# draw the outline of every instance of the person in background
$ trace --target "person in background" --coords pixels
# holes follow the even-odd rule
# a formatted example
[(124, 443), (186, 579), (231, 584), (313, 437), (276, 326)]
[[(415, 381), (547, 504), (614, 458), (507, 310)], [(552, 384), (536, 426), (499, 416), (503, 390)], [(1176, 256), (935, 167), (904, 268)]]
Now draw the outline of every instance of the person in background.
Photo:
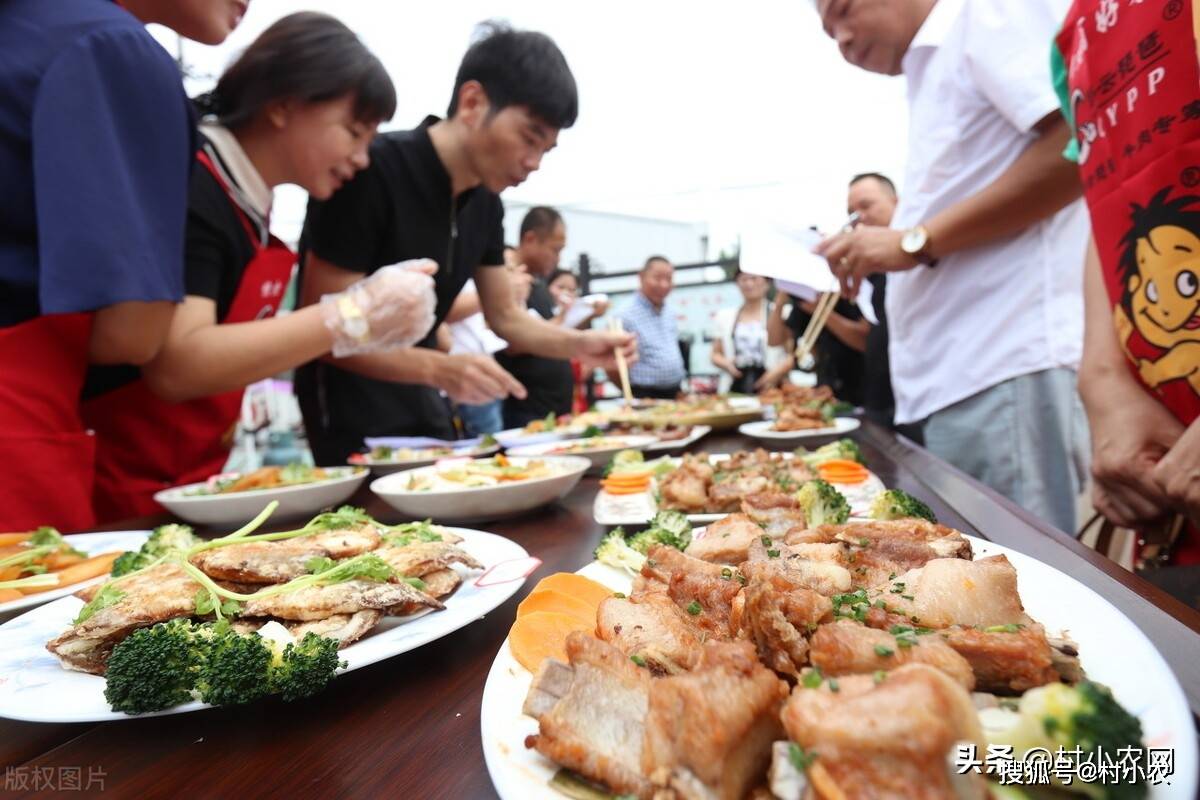
[(739, 271), (735, 276), (735, 282), (743, 298), (741, 307), (719, 309), (713, 317), (711, 361), (720, 371), (720, 393), (734, 392), (750, 395), (776, 386), (785, 379), (793, 364), (792, 358), (784, 347), (768, 346), (767, 324), (772, 304), (767, 300), (768, 280), (764, 277)]
[(1001, 0), (817, 0), (822, 23), (848, 62), (869, 71), (906, 77), (909, 112), (909, 155), (893, 226), (863, 225), (825, 240), (819, 248), (850, 298), (868, 274), (886, 271), (891, 371), (898, 423), (924, 422), (925, 447), (1062, 530), (1072, 532), (1087, 454), (1085, 419), (1075, 386), (1082, 341), (1082, 254), (1087, 236), (1077, 173), (1060, 156), (1070, 134), (1052, 89), (1044, 44), (1057, 28), (1056, 0), (1028, 0), (1017, 15)]
[[(1094, 0), (1075, 0), (1063, 21), (1052, 55), (1053, 72), (1062, 107), (1075, 130), (1067, 154), (1077, 165), (1094, 231), (1085, 262), (1085, 337), (1079, 384), (1092, 433), (1093, 504), (1109, 521), (1141, 532), (1138, 567), (1191, 566), (1192, 570), (1150, 570), (1143, 574), (1192, 605), (1197, 605), (1196, 565), (1200, 563), (1200, 245), (1200, 193), (1196, 192), (1195, 166), (1200, 160), (1200, 70), (1197, 63), (1194, 3), (1171, 6), (1125, 4), (1108, 10)], [(1095, 88), (1130, 66), (1138, 70), (1120, 106), (1120, 125), (1112, 124), (1104, 91)], [(1165, 524), (1175, 514), (1184, 515), (1189, 526)]]
[[(842, 298), (837, 301), (812, 349), (816, 378), (819, 385), (829, 386), (837, 398), (855, 406), (862, 406), (864, 395), (864, 354), (870, 325), (856, 304), (850, 299)], [(806, 331), (815, 308), (815, 302), (792, 297), (790, 307), (785, 293), (776, 300), (768, 319), (769, 345), (782, 346), (793, 352)]]
[[(887, 272), (878, 272), (867, 276), (871, 286), (870, 302), (877, 323), (869, 325), (864, 354), (863, 405), (866, 416), (877, 423), (899, 432), (918, 444), (924, 443), (920, 425), (915, 423), (896, 425), (894, 420), (895, 402), (891, 380), (888, 349), (888, 327), (886, 309)], [(898, 199), (894, 183), (884, 175), (877, 173), (860, 173), (851, 179), (848, 190), (847, 215), (858, 215), (859, 224), (882, 227), (890, 226)]]
[[(488, 328), (474, 281), (469, 280), (454, 302), (442, 326), (447, 332), (446, 346), (438, 348), (451, 354), (473, 354), (491, 357), (508, 345)], [(504, 429), (502, 400), (497, 399), (477, 404), (457, 403), (455, 409), (465, 433), (471, 437), (497, 433)], [(532, 284), (532, 277), (520, 263), (516, 248), (505, 244), (503, 259), (515, 293), (514, 302), (523, 305), (527, 304)]]
[[(559, 416), (571, 413), (574, 381), (569, 359), (548, 358), (523, 352), (511, 346), (496, 355), (498, 363), (526, 388), (525, 397), (509, 396), (503, 400), (503, 420), (506, 428), (521, 428), (533, 420), (545, 418), (549, 414)], [(547, 280), (557, 268), (566, 242), (566, 227), (561, 215), (554, 209), (543, 205), (529, 209), (522, 221), (516, 252), (516, 260), (532, 277), (532, 285), (526, 301), (528, 311), (544, 320), (553, 321), (555, 301), (547, 286)]]
[[(556, 358), (580, 356), (611, 366), (617, 346), (636, 359), (632, 336), (600, 331), (567, 331), (532, 316), (515, 301), (511, 278), (503, 267), (503, 209), (498, 192), (523, 182), (556, 144), (559, 131), (574, 124), (579, 104), (574, 78), (559, 48), (546, 35), (493, 24), (467, 50), (456, 77), (446, 120), (430, 117), (414, 130), (388, 132), (376, 137), (370, 148), (370, 165), (327, 201), (310, 201), (305, 228), (301, 275), (301, 303), (310, 304), (389, 264), (422, 257), (437, 260), (435, 326), (442, 322), (467, 280), (473, 278), (489, 328), (517, 351)], [(454, 402), (478, 404), (512, 395), (523, 397), (526, 389), (491, 357), (481, 354), (446, 354), (433, 348), (436, 326), (418, 348), (315, 361), (297, 371), (296, 389), (315, 459), (321, 464), (338, 464), (363, 447), (365, 437), (414, 435), (453, 438), (454, 428), (440, 389)]]
[(381, 63), (344, 24), (326, 14), (303, 12), (281, 18), (264, 31), (222, 75), (213, 91), (197, 101), (206, 114), (200, 126), (201, 146), (190, 187), (184, 251), (186, 297), (173, 316), (164, 344), (155, 357), (141, 367), (95, 367), (84, 388), (83, 420), (96, 435), (95, 509), (100, 523), (159, 512), (152, 495), (166, 487), (203, 480), (221, 471), (228, 457), (245, 387), (326, 354), (347, 355), (413, 344), (433, 323), (433, 262), (425, 262), (425, 272), (398, 267), (380, 271), (319, 303), (281, 317), (273, 316), (295, 271), (295, 253), (268, 232), (274, 186), (294, 183), (319, 200), (328, 197), (367, 164), (367, 149), (379, 123), (392, 117), (396, 102), (395, 90)]
[[(579, 300), (579, 285), (577, 276), (568, 270), (559, 268), (552, 272), (546, 283), (547, 287), (556, 303), (552, 320), (556, 324), (565, 325), (572, 309)], [(570, 361), (573, 381), (571, 412), (576, 414), (585, 412), (589, 406), (589, 396), (581, 361), (574, 358)], [(590, 327), (592, 321), (606, 313), (609, 306), (607, 299), (589, 306), (586, 314), (573, 327), (580, 329)]]
[(0, 530), (25, 530), (46, 524), (73, 531), (93, 525), (92, 502), (95, 445), (80, 417), (79, 398), (89, 364), (147, 364), (160, 350), (183, 290), (183, 254), (188, 184), (195, 148), (194, 115), (173, 59), (144, 28), (156, 22), (189, 39), (219, 45), (238, 24), (249, 3), (242, 1), (125, 0), (122, 4), (92, 0), (7, 0), (0, 9), (0, 297)]
[(679, 343), (678, 327), (674, 314), (666, 304), (673, 287), (674, 266), (666, 257), (655, 255), (647, 259), (639, 274), (639, 288), (620, 316), (625, 330), (637, 336), (639, 361), (629, 368), (631, 390), (635, 397), (666, 399), (675, 399), (687, 374)]

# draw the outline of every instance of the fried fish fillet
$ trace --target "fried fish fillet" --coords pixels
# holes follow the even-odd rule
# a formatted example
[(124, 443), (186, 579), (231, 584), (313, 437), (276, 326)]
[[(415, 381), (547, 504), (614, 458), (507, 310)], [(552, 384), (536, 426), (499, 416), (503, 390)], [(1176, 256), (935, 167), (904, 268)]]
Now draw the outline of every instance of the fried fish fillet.
[(307, 563), (314, 558), (323, 557), (337, 560), (355, 556), (376, 549), (381, 541), (379, 532), (372, 526), (366, 525), (360, 527), (326, 532), (277, 541), (255, 542), (239, 545), (230, 545), (201, 552), (191, 557), (191, 562), (212, 578), (259, 584), (281, 583), (308, 573)]
[(375, 609), (367, 609), (351, 614), (339, 614), (324, 619), (306, 622), (286, 624), (286, 626), (296, 639), (300, 640), (309, 632), (338, 641), (339, 649), (345, 647), (361, 638), (375, 627), (384, 616), (382, 611)]
[(305, 621), (322, 620), (338, 614), (353, 614), (366, 609), (385, 609), (408, 603), (439, 609), (444, 607), (441, 602), (405, 582), (386, 583), (357, 579), (331, 585), (310, 587), (246, 601), (241, 612), (249, 617), (274, 617), (284, 620)]
[[(431, 597), (441, 600), (455, 591), (462, 582), (462, 578), (454, 569), (446, 568), (424, 574), (420, 578), (425, 585), (422, 591)], [(413, 602), (408, 602), (403, 604), (389, 608), (386, 613), (391, 616), (405, 616), (413, 614), (427, 607), (427, 606)]]
[(472, 569), (482, 569), (483, 565), (463, 549), (446, 542), (437, 541), (433, 542), (419, 542), (399, 547), (391, 545), (385, 545), (373, 551), (401, 575), (412, 577), (421, 577), (429, 573), (443, 569), (457, 563)]
[(95, 612), (91, 617), (66, 631), (47, 644), (47, 649), (58, 657), (65, 668), (97, 674), (104, 674), (107, 660), (114, 646), (136, 629), (175, 618), (191, 616), (195, 613), (196, 594), (202, 588), (177, 564), (164, 563), (117, 582), (114, 586), (123, 594), (116, 602)]

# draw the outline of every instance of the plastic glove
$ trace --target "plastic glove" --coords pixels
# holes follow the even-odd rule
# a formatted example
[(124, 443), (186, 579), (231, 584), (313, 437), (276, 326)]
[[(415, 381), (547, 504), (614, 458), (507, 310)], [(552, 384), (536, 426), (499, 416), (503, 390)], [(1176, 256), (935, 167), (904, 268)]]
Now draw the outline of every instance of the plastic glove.
[(411, 346), (425, 337), (435, 322), (436, 297), (432, 275), (437, 269), (436, 263), (428, 259), (419, 259), (386, 266), (341, 292), (321, 296), (321, 306), (324, 323), (333, 336), (332, 354), (341, 357)]

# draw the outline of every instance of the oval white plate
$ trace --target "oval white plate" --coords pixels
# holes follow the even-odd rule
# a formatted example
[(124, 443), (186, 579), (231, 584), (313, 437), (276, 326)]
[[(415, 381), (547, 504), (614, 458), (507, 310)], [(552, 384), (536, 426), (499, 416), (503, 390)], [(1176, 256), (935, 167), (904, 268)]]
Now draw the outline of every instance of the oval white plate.
[[(371, 491), (402, 513), (417, 519), (429, 518), (439, 521), (493, 520), (520, 514), (557, 500), (572, 490), (592, 464), (588, 459), (577, 456), (548, 456), (537, 460), (552, 461), (562, 464), (564, 472), (541, 478), (486, 486), (427, 491), (411, 491), (407, 487), (411, 477), (446, 469), (441, 465), (394, 473), (377, 479), (370, 484)], [(515, 457), (510, 461), (519, 465), (534, 459)]]
[(646, 452), (669, 452), (682, 450), (707, 435), (712, 431), (712, 427), (707, 425), (693, 425), (689, 435), (680, 439), (668, 440), (660, 440), (646, 448)]
[[(116, 551), (138, 550), (152, 532), (145, 530), (135, 530), (73, 534), (64, 536), (65, 541), (72, 547), (90, 556)], [(82, 588), (104, 580), (108, 577), (108, 573), (93, 579), (76, 583), (49, 591), (26, 596), (6, 603), (0, 603), (0, 615), (48, 602), (69, 595)]]
[(369, 468), (373, 473), (380, 476), (399, 471), (432, 465), (443, 459), (452, 458), (471, 458), (484, 457), (494, 454), (500, 450), (500, 445), (496, 444), (485, 447), (469, 448), (458, 451), (450, 455), (443, 455), (432, 458), (425, 457), (407, 460), (373, 460), (365, 457), (358, 463), (351, 462), (348, 466), (363, 466)]
[(773, 430), (774, 420), (765, 420), (746, 423), (739, 426), (738, 431), (743, 434), (760, 440), (769, 441), (777, 440), (784, 441), (798, 440), (826, 436), (844, 434), (859, 428), (861, 424), (860, 420), (850, 417), (835, 417), (833, 425), (827, 427), (784, 432)]
[[(1141, 720), (1146, 746), (1174, 748), (1175, 771), (1170, 784), (1150, 788), (1151, 800), (1192, 800), (1196, 795), (1199, 772), (1196, 737), (1186, 699), (1170, 668), (1143, 633), (1108, 601), (1083, 584), (1034, 558), (970, 536), (976, 559), (1004, 553), (1017, 570), (1019, 590), (1026, 611), (1050, 632), (1068, 631), (1079, 647), (1081, 661), (1090, 679), (1109, 685), (1117, 699)], [(525, 736), (537, 733), (537, 721), (520, 712), (533, 676), (512, 658), (506, 638), (493, 662), (484, 691), (481, 709), (481, 732), (485, 761), (498, 794), (505, 800), (564, 800), (564, 796), (547, 784), (559, 767), (524, 745)], [(578, 572), (619, 591), (628, 592), (633, 584), (629, 575), (593, 561)]]
[[(76, 598), (66, 597), (0, 625), (0, 717), (39, 722), (90, 722), (130, 718), (122, 713), (112, 711), (103, 695), (105, 680), (99, 676), (66, 670), (45, 647), (46, 642), (66, 629), (84, 603)], [(475, 584), (483, 573), (453, 566), (465, 579), (442, 610), (404, 618), (387, 617), (367, 636), (339, 652), (350, 671), (408, 651), (460, 629), (505, 602), (524, 584), (524, 577), (480, 587)], [(460, 545), (488, 568), (500, 563), (528, 559), (528, 553), (518, 544), (497, 535), (470, 529), (449, 528), (464, 538)], [(204, 703), (192, 702), (149, 716), (178, 714), (210, 707)]]
[(325, 508), (341, 503), (352, 495), (369, 475), (367, 467), (334, 467), (328, 469), (338, 472), (340, 476), (311, 483), (223, 494), (190, 495), (186, 493), (206, 487), (204, 482), (166, 489), (155, 494), (154, 499), (172, 513), (189, 522), (211, 525), (240, 525), (254, 517), (271, 501), (279, 501), (279, 506), (272, 516), (272, 520), (282, 520), (316, 513)]
[[(588, 459), (593, 469), (601, 469), (608, 464), (614, 454), (622, 450), (644, 450), (659, 440), (651, 435), (631, 435), (609, 436), (602, 435), (591, 439), (570, 439), (511, 448), (506, 452), (511, 456), (527, 456), (531, 457), (568, 455), (582, 457)], [(554, 452), (563, 448), (578, 444), (592, 442), (600, 439), (605, 445), (581, 452), (563, 453)]]

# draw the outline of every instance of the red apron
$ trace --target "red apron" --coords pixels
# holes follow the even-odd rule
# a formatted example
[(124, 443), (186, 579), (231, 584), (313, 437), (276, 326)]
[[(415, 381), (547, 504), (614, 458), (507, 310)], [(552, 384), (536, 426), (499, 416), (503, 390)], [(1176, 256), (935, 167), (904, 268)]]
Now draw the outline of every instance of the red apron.
[[(179, 403), (169, 403), (151, 392), (144, 380), (140, 379), (83, 403), (84, 420), (96, 433), (95, 511), (99, 521), (105, 522), (162, 512), (152, 495), (163, 488), (203, 480), (220, 471), (227, 460), (240, 414), (244, 388)], [(296, 255), (274, 236), (263, 246), (254, 224), (234, 202), (235, 210), (256, 250), (244, 271), (232, 304), (220, 324), (248, 322), (273, 316), (289, 283)], [(230, 189), (203, 150), (196, 155), (229, 195)]]
[(91, 502), (95, 451), (95, 440), (85, 429), (79, 413), (79, 398), (89, 362), (88, 350), (93, 318), (91, 313), (47, 315), (0, 330), (0, 522), (0, 531), (22, 531), (48, 524), (64, 530), (80, 530), (94, 525)]
[[(1115, 2), (1111, 0), (1074, 0), (1056, 42), (1067, 72), (1069, 108), (1079, 146), (1079, 167), (1117, 335), (1134, 377), (1185, 425), (1192, 423), (1200, 413), (1200, 266), (1200, 76), (1191, 2)], [(1194, 529), (1178, 545), (1174, 563), (1200, 563), (1200, 540)]]

